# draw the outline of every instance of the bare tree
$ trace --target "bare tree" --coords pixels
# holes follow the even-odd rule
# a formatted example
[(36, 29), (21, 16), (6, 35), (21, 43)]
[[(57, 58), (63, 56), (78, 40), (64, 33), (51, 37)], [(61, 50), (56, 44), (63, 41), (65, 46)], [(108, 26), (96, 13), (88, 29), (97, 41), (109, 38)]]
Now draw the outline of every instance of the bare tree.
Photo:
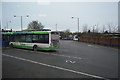
[(83, 32), (87, 32), (88, 30), (88, 26), (89, 25), (85, 24), (83, 26)]
[(113, 27), (113, 31), (114, 33), (118, 33), (118, 25), (114, 25)]
[(99, 24), (95, 25), (95, 32), (98, 33), (98, 25)]
[(118, 33), (120, 33), (120, 26), (118, 24), (117, 28), (118, 26)]
[(112, 24), (110, 23), (108, 23), (108, 28), (110, 34), (111, 32)]
[(92, 29), (94, 34), (95, 30), (95, 26), (94, 24), (92, 28), (94, 29)]
[(103, 31), (102, 31), (104, 34), (105, 30), (105, 25), (103, 25)]
[(70, 29), (66, 29), (65, 31), (64, 29), (65, 36), (68, 37), (69, 37), (70, 33)]
[(63, 32), (69, 33), (70, 31), (70, 29), (67, 29)]
[(33, 21), (28, 24), (28, 29), (43, 29), (44, 27), (41, 22), (35, 21)]
[(111, 33), (117, 33), (118, 31), (118, 26), (114, 24), (110, 23), (108, 25), (109, 33), (113, 32)]

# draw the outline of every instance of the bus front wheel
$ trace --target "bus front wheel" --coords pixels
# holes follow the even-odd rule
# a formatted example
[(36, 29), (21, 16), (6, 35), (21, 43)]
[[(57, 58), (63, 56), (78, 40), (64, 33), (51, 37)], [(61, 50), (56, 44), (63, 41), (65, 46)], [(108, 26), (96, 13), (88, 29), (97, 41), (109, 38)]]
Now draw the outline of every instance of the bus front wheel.
[(33, 51), (37, 51), (37, 46), (35, 46), (37, 45), (33, 46)]

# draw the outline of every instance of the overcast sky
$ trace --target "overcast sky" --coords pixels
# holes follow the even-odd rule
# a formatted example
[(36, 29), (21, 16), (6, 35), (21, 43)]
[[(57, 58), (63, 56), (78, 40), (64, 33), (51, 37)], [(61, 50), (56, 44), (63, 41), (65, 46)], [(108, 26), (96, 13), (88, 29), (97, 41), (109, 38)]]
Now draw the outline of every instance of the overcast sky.
[[(34, 20), (37, 20), (41, 22), (45, 27), (45, 28), (49, 28), (53, 30), (56, 30), (55, 24), (57, 24), (58, 28), (56, 29), (60, 30), (63, 30), (70, 29), (70, 31), (74, 32), (78, 31), (77, 24), (77, 19), (73, 19), (71, 18), (72, 16), (81, 18), (80, 19), (80, 31), (84, 30), (83, 29), (82, 25), (86, 24), (88, 25), (88, 29), (91, 29), (92, 31), (92, 26), (96, 24), (98, 24), (99, 31), (100, 30), (102, 30), (103, 25), (108, 25), (106, 24), (112, 23), (113, 25), (117, 25), (118, 23), (118, 3), (116, 2), (53, 2), (45, 4), (43, 4), (36, 2), (3, 2), (2, 5), (2, 27), (4, 28), (9, 20), (12, 23), (8, 23), (9, 30), (10, 29), (17, 30), (21, 30), (20, 23), (20, 17), (13, 18), (14, 15), (20, 16), (24, 16), (29, 15), (29, 18), (23, 17), (23, 28), (26, 29), (28, 25), (28, 23)], [(105, 26), (107, 30), (107, 28), (109, 27)]]

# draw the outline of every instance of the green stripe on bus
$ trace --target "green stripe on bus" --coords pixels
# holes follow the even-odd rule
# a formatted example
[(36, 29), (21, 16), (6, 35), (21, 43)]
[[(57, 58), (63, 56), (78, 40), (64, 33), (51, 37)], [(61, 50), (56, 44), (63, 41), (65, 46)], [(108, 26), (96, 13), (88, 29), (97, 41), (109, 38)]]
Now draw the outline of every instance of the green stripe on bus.
[(14, 33), (4, 33), (2, 34), (8, 35), (12, 35)]
[(49, 32), (32, 32), (35, 34), (49, 34)]
[(47, 48), (38, 48), (38, 50), (54, 50), (60, 48), (58, 47), (51, 47)]
[(49, 32), (14, 32), (12, 33), (4, 33), (2, 34), (7, 35), (20, 34), (49, 34)]
[[(51, 47), (47, 48), (38, 48), (38, 50), (54, 50), (60, 48), (58, 47)], [(13, 46), (16, 48), (22, 48), (29, 49), (33, 49), (33, 47), (21, 46)]]
[(38, 29), (27, 29), (25, 30), (21, 30), (24, 31), (34, 31)]
[(33, 49), (33, 47), (29, 47), (23, 46), (15, 46), (13, 47), (20, 48), (31, 49)]
[(32, 33), (30, 32), (16, 32), (12, 34), (17, 34), (15, 35), (19, 34), (17, 35), (22, 34), (33, 34), (33, 31)]

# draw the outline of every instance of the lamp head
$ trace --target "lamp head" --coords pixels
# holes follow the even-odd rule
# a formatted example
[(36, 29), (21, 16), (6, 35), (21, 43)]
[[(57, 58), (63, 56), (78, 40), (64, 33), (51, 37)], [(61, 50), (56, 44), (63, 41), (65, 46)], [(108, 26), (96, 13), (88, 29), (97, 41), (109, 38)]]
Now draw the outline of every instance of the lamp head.
[(16, 15), (13, 16), (16, 17)]
[(28, 17), (29, 17), (29, 15), (25, 16)]
[(72, 18), (74, 18), (73, 16)]

